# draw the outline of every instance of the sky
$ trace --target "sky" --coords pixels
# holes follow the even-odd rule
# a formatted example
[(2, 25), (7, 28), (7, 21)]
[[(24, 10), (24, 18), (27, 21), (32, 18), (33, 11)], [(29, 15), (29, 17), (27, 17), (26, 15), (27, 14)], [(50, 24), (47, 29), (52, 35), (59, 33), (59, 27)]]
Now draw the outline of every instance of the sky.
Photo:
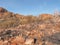
[(52, 14), (54, 13), (54, 11), (58, 10), (59, 12), (60, 8), (60, 0), (0, 0), (0, 7), (6, 8), (8, 11), (20, 14), (27, 15), (38, 15), (43, 13), (47, 13)]

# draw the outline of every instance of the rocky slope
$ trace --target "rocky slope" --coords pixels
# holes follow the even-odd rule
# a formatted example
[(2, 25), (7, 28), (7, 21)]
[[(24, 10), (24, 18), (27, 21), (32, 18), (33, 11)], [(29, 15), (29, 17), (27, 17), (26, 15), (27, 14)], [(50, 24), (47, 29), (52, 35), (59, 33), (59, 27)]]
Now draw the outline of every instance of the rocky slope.
[(1, 7), (0, 8), (0, 45), (60, 45), (60, 15), (56, 15), (46, 14), (42, 14), (38, 16), (31, 16), (33, 15), (25, 16), (20, 14), (19, 16), (19, 14), (15, 14), (9, 11), (8, 11), (5, 9)]

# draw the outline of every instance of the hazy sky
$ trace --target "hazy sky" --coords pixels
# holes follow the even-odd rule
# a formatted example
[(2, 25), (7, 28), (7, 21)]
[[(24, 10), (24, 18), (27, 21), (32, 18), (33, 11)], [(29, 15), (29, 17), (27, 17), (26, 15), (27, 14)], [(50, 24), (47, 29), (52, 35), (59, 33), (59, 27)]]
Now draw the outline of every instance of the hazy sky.
[(3, 7), (12, 12), (18, 13), (21, 14), (26, 14), (24, 15), (30, 14), (37, 15), (43, 13), (52, 13), (56, 10), (60, 10), (60, 0), (0, 0), (0, 7)]

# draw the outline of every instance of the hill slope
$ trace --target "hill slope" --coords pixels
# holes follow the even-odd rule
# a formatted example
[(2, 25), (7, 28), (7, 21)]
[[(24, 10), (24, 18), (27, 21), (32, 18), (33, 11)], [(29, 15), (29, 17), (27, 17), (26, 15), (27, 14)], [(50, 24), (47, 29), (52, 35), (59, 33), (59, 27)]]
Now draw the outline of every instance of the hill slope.
[(5, 9), (1, 7), (0, 8), (0, 45), (60, 45), (60, 15), (44, 14), (40, 14), (42, 15), (36, 16), (30, 15), (26, 16), (19, 14), (15, 14), (9, 11), (8, 11)]

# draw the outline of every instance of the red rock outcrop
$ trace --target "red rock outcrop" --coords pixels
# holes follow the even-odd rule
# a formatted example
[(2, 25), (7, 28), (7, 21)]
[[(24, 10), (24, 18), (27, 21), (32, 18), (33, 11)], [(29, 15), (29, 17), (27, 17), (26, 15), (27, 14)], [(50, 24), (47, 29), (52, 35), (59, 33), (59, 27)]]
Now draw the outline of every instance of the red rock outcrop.
[(36, 16), (27, 16), (16, 14), (13, 13), (8, 11), (5, 9), (0, 7), (0, 45), (60, 45), (60, 20), (59, 22), (60, 18), (60, 15), (57, 16), (57, 17), (51, 14), (42, 14), (38, 17), (39, 16), (34, 17)]

